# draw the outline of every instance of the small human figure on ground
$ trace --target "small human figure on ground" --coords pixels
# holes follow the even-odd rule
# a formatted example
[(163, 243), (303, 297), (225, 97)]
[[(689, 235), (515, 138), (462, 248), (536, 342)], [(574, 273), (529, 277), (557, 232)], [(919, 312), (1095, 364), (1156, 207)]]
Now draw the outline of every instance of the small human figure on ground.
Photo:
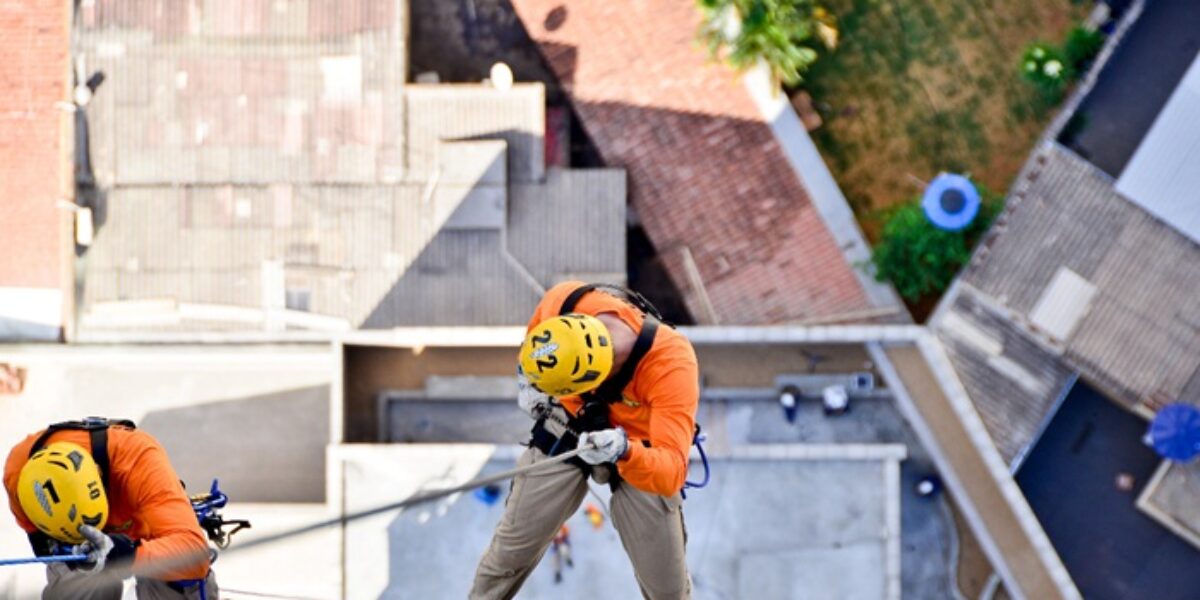
[(588, 503), (584, 511), (589, 522), (593, 527), (594, 529), (599, 530), (603, 527), (604, 521), (604, 514), (594, 503)]
[(554, 578), (556, 584), (561, 583), (563, 578), (562, 575), (564, 563), (568, 567), (573, 568), (573, 564), (568, 526), (564, 524), (552, 540), (552, 551), (554, 563)]

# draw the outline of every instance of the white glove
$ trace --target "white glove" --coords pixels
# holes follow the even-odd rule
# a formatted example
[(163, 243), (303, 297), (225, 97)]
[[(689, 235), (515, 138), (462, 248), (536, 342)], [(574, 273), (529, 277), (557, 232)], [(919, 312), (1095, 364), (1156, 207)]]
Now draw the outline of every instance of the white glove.
[(81, 569), (96, 572), (104, 570), (106, 566), (116, 564), (124, 566), (133, 561), (139, 543), (122, 534), (106, 534), (90, 525), (81, 525), (79, 531), (86, 541), (79, 547), (89, 557), (79, 565)]
[(585, 432), (580, 435), (577, 446), (585, 449), (577, 456), (585, 462), (595, 465), (615, 462), (623, 456), (628, 448), (628, 438), (626, 433), (621, 427), (608, 429), (592, 432)]
[(114, 541), (107, 535), (90, 525), (82, 525), (79, 529), (80, 534), (88, 541), (81, 544), (81, 548), (86, 554), (88, 558), (83, 563), (87, 569), (99, 572), (104, 569), (108, 555), (114, 547)]
[(517, 401), (520, 408), (528, 414), (531, 418), (536, 419), (540, 418), (549, 408), (551, 397), (540, 391), (531, 384), (522, 372), (518, 369), (517, 382), (518, 386)]

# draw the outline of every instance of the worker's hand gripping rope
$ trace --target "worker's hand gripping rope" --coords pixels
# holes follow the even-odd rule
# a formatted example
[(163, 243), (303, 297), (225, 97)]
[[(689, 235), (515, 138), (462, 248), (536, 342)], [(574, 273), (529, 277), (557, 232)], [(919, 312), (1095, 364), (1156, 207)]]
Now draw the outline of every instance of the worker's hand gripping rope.
[(80, 534), (87, 540), (80, 546), (87, 558), (78, 564), (78, 569), (95, 572), (103, 571), (107, 566), (128, 566), (133, 560), (139, 543), (124, 535), (118, 534), (106, 534), (90, 525), (82, 525), (79, 529)]
[(517, 373), (517, 380), (518, 390), (517, 399), (519, 407), (533, 419), (539, 419), (549, 408), (552, 399), (546, 394), (542, 392), (532, 385), (524, 374), (520, 366), (518, 366)]
[(591, 432), (585, 432), (579, 435), (578, 447), (582, 449), (579, 455), (580, 459), (590, 464), (596, 465), (604, 463), (613, 463), (622, 457), (628, 449), (628, 437), (623, 428), (618, 427), (611, 429), (607, 429)]

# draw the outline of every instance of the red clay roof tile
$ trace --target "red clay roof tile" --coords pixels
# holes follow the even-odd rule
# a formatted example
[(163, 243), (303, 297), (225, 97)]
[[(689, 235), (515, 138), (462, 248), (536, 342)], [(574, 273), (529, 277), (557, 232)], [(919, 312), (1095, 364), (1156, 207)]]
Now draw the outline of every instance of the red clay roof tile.
[(721, 323), (757, 324), (815, 319), (869, 309), (864, 292), (743, 84), (732, 70), (709, 59), (695, 35), (701, 18), (693, 0), (644, 0), (632, 2), (513, 0), (515, 9), (567, 91), (584, 126), (607, 164), (628, 169), (630, 197), (646, 230), (697, 320), (706, 321), (702, 298), (693, 291), (682, 255), (685, 248), (691, 253), (710, 303)]

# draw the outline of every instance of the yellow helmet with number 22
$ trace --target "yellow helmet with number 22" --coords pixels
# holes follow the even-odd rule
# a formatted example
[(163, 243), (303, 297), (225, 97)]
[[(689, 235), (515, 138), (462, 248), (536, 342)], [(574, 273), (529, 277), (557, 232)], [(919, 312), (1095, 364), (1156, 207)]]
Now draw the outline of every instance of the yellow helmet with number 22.
[(531, 384), (544, 393), (555, 396), (566, 396), (582, 394), (598, 387), (610, 374), (613, 363), (613, 349), (610, 335), (604, 324), (594, 316), (572, 313), (566, 315), (556, 316), (543, 321), (530, 330), (520, 351), (520, 364), (523, 372)]

